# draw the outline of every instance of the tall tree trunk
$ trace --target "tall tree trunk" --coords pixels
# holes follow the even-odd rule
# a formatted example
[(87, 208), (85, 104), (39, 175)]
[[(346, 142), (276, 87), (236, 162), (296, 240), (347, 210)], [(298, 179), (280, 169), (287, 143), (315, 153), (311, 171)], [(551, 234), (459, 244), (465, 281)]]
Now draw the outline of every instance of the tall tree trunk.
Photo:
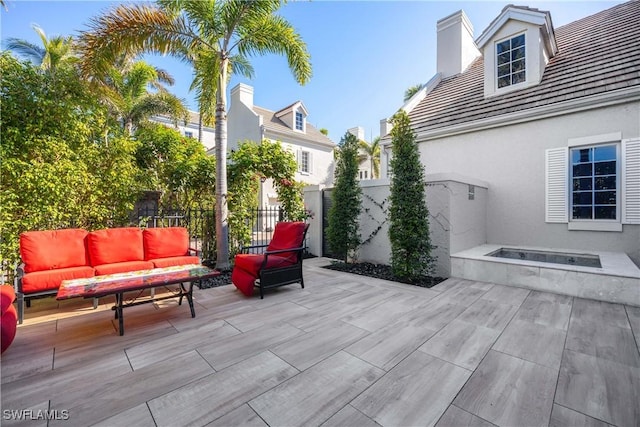
[(217, 269), (221, 270), (229, 268), (228, 220), (227, 191), (226, 157), (227, 141), (226, 93), (228, 66), (228, 59), (225, 57), (221, 57), (221, 67), (216, 97), (215, 143), (216, 165), (216, 264)]
[(202, 114), (202, 111), (203, 110), (199, 109), (199, 114), (198, 133), (198, 140), (201, 144), (202, 142), (203, 122)]

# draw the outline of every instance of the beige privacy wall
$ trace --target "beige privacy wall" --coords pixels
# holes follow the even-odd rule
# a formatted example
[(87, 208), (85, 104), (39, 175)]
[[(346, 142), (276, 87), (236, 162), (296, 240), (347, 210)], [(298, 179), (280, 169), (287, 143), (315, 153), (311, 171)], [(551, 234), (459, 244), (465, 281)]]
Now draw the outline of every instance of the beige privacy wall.
[[(451, 271), (450, 254), (486, 243), (486, 217), (487, 185), (480, 181), (449, 174), (427, 175), (426, 197), (430, 215), (429, 219), (432, 244), (436, 247), (432, 254), (437, 258), (435, 275), (449, 277)], [(360, 220), (360, 232), (363, 243), (359, 252), (358, 261), (369, 262), (390, 265), (391, 251), (388, 234), (389, 180), (376, 180), (360, 181), (363, 192)], [(307, 244), (311, 253), (318, 256), (322, 256), (322, 189), (317, 186), (305, 187), (305, 206), (315, 214), (310, 221)]]

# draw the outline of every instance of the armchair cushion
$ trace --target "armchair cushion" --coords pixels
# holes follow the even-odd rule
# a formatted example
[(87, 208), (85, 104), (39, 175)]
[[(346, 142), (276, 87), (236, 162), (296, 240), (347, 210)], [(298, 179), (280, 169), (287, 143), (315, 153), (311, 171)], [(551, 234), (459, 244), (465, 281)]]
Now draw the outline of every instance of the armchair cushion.
[[(89, 255), (92, 266), (100, 266), (106, 264), (110, 264), (131, 261), (144, 261), (143, 239), (142, 230), (134, 227), (125, 227), (123, 228), (117, 228), (100, 230), (89, 233), (87, 239)], [(105, 273), (95, 273), (98, 274), (107, 274)]]
[[(302, 246), (304, 240), (305, 232), (307, 225), (303, 222), (278, 222), (275, 227), (272, 239), (267, 248), (267, 251), (272, 251), (293, 248), (298, 248)], [(296, 252), (278, 254), (280, 257), (289, 258), (292, 262), (296, 261)]]
[[(265, 255), (261, 254), (238, 254), (235, 258), (235, 263), (231, 278), (233, 283), (245, 296), (252, 296), (255, 280), (260, 276), (260, 270), (264, 261)], [(266, 268), (276, 268), (294, 264), (296, 263), (288, 258), (273, 255), (268, 257)]]
[(25, 273), (66, 268), (71, 267), (85, 266), (89, 265), (88, 257), (85, 242), (88, 232), (82, 229), (63, 229), (61, 230), (35, 231), (25, 232), (20, 235), (20, 253), (22, 261), (25, 265), (24, 269)]

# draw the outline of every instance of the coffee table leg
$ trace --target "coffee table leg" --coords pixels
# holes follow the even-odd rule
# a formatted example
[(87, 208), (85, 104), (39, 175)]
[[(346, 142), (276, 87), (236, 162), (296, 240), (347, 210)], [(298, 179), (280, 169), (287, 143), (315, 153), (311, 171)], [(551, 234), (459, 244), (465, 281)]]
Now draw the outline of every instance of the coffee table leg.
[(123, 293), (120, 293), (116, 294), (116, 318), (118, 318), (119, 324), (119, 336), (123, 336), (124, 332), (123, 311)]
[(195, 318), (195, 312), (192, 295), (193, 287), (193, 282), (189, 282), (189, 289), (187, 290), (185, 289), (184, 284), (181, 284), (181, 287), (187, 298), (187, 300), (189, 304), (192, 317), (193, 318)]

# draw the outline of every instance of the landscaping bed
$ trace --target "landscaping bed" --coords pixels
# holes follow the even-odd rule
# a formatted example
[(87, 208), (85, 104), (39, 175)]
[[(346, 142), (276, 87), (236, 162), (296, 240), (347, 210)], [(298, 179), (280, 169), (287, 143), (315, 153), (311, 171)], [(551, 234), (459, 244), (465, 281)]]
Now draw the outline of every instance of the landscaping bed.
[(392, 274), (391, 266), (364, 262), (352, 263), (347, 264), (343, 262), (332, 262), (331, 264), (323, 267), (328, 269), (345, 272), (392, 281), (428, 288), (432, 287), (447, 279), (446, 278), (426, 276), (422, 276), (412, 281), (400, 279)]

